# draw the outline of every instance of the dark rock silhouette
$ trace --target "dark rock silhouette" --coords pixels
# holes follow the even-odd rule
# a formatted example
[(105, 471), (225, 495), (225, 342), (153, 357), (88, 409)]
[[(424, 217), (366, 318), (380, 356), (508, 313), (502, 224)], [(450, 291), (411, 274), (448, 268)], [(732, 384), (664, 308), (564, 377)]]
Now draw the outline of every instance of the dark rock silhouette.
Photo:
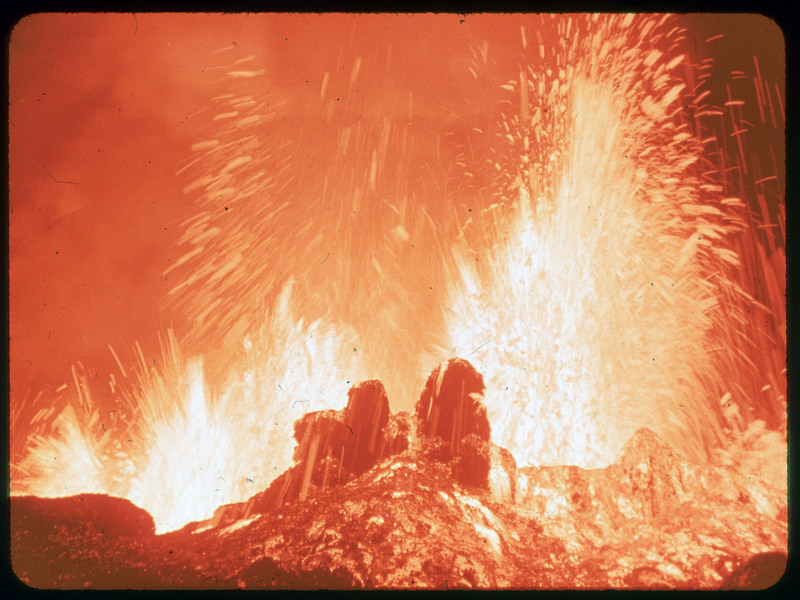
[(455, 458), (453, 466), (453, 473), (456, 480), (464, 486), (488, 489), (490, 481), (491, 455), (491, 444), (475, 434), (470, 434), (461, 440), (459, 447), (458, 454)]
[(324, 568), (319, 568), (312, 570), (293, 571), (282, 568), (280, 564), (273, 560), (265, 557), (258, 560), (236, 575), (236, 583), (239, 588), (246, 589), (275, 589), (308, 590), (345, 590), (362, 588), (358, 580), (343, 568), (329, 570)]
[(278, 498), (278, 505), (296, 499), (303, 500), (307, 497), (311, 485), (322, 488), (339, 484), (364, 473), (377, 463), (385, 446), (384, 428), (389, 420), (389, 401), (381, 381), (371, 380), (352, 386), (348, 392), (348, 403), (343, 411), (321, 411), (308, 414), (295, 422), (294, 435), (297, 445), (294, 456), (295, 467), (283, 483), (282, 490)]
[(388, 422), (390, 413), (388, 397), (382, 383), (377, 380), (369, 380), (352, 387), (348, 392), (348, 402), (344, 411), (343, 420), (345, 424), (351, 430), (352, 435), (348, 440), (345, 450), (345, 463), (352, 475), (359, 476), (374, 466), (379, 459), (385, 443), (385, 437), (384, 428)]
[(163, 536), (155, 536), (155, 524), (150, 514), (127, 500), (102, 494), (82, 494), (64, 498), (42, 498), (31, 496), (10, 497), (10, 547), (11, 563), (15, 574), (26, 585), (39, 588), (80, 589), (84, 588), (105, 589), (214, 588), (220, 584), (197, 573), (189, 564), (161, 564), (154, 557), (175, 555), (177, 547), (163, 544)]
[(415, 408), (418, 436), (436, 439), (441, 443), (423, 443), (424, 453), (435, 460), (453, 460), (453, 475), (462, 485), (488, 488), (491, 463), (491, 430), (485, 405), (482, 400), (485, 387), (482, 375), (467, 361), (459, 358), (452, 358), (443, 363), (431, 372)]
[(771, 587), (780, 581), (787, 569), (788, 555), (783, 552), (765, 552), (754, 555), (733, 570), (725, 579), (719, 589), (726, 590), (735, 589), (750, 590), (762, 590)]
[(352, 432), (342, 421), (342, 415), (340, 411), (329, 410), (310, 413), (295, 422), (294, 435), (297, 445), (294, 454), (295, 465), (299, 468), (292, 479), (297, 479), (300, 474), (300, 481), (293, 481), (293, 488), (289, 495), (290, 501), (295, 498), (304, 499), (307, 495), (310, 483), (323, 488), (348, 478), (347, 470), (343, 472), (344, 466), (343, 460), (346, 449), (351, 443)]
[(453, 358), (444, 362), (430, 373), (415, 409), (419, 435), (441, 438), (449, 448), (449, 453), (452, 457), (457, 456), (461, 440), (474, 433), (478, 438), (488, 442), (491, 436), (491, 429), (485, 407), (482, 401), (485, 387), (482, 375), (467, 361), (459, 358)]
[(304, 500), (317, 488), (322, 489), (348, 481), (351, 475), (343, 460), (346, 449), (353, 435), (350, 430), (342, 421), (342, 411), (328, 410), (308, 413), (296, 421), (294, 427), (294, 436), (297, 443), (294, 453), (295, 464), (272, 481), (266, 490), (255, 495), (244, 504), (240, 503), (229, 508), (223, 507), (225, 514), (220, 515), (219, 522), (224, 523), (257, 512), (266, 512), (278, 509), (285, 504)]
[(15, 496), (14, 507), (10, 514), (12, 529), (35, 534), (58, 526), (82, 529), (93, 535), (101, 535), (108, 538), (129, 537), (141, 538), (155, 535), (155, 524), (151, 515), (128, 500), (102, 494), (82, 494), (74, 496), (61, 498), (41, 498), (33, 496)]

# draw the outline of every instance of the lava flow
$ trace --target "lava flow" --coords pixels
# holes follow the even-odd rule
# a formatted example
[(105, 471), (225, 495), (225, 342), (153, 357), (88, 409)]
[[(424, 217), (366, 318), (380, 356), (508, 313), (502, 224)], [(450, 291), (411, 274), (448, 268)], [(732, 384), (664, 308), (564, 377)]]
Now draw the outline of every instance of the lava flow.
[[(761, 16), (575, 15), (48, 15), (29, 16), (15, 27), (10, 43), (10, 290), (12, 561), (19, 579), (35, 587), (697, 588), (764, 587), (780, 579), (787, 549), (787, 507), (783, 41), (777, 26)], [(759, 42), (733, 37), (745, 21), (761, 32)], [(719, 63), (734, 44), (744, 64)], [(530, 574), (530, 554), (542, 552), (540, 570)]]

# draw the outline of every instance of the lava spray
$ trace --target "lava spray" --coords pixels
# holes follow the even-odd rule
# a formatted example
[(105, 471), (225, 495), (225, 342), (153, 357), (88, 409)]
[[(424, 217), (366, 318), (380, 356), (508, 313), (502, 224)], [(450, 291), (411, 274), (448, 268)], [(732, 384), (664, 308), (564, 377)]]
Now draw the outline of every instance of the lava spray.
[[(116, 409), (101, 417), (87, 375), (77, 368), (66, 394), (39, 412), (23, 456), (12, 465), (12, 492), (54, 496), (91, 491), (124, 496), (153, 514), (160, 533), (209, 516), (221, 504), (245, 500), (261, 490), (292, 463), (292, 422), (309, 411), (344, 407), (349, 386), (371, 378), (384, 382), (393, 411), (411, 409), (431, 368), (453, 355), (469, 360), (484, 376), (493, 441), (511, 451), (519, 465), (565, 464), (594, 467), (610, 463), (636, 428), (650, 427), (682, 455), (740, 466), (759, 448), (768, 462), (785, 452), (785, 374), (779, 324), (766, 330), (757, 324), (764, 315), (786, 315), (780, 297), (781, 244), (754, 232), (776, 215), (751, 216), (710, 125), (719, 112), (703, 103), (702, 72), (687, 60), (685, 33), (670, 16), (568, 15), (522, 18), (518, 46), (510, 59), (484, 41), (465, 48), (455, 64), (472, 80), (463, 98), (432, 103), (393, 83), (400, 52), (376, 34), (379, 15), (344, 19), (339, 51), (310, 76), (300, 71), (290, 85), (278, 81), (258, 59), (227, 45), (215, 53), (213, 93), (179, 176), (192, 207), (182, 225), (182, 257), (163, 274), (176, 283), (162, 305), (181, 325), (162, 336), (162, 358), (151, 363), (138, 349), (135, 365), (110, 378)], [(770, 263), (768, 292), (754, 284)], [(753, 400), (768, 387), (775, 393), (769, 402)]]
[(486, 398), (495, 441), (511, 450), (520, 464), (573, 464), (593, 468), (607, 465), (637, 427), (650, 427), (684, 456), (707, 460), (723, 439), (726, 422), (721, 410), (740, 381), (754, 375), (738, 347), (757, 322), (748, 317), (759, 303), (737, 283), (742, 265), (734, 246), (745, 229), (740, 198), (726, 197), (719, 170), (710, 168), (696, 117), (703, 118), (702, 91), (688, 85), (685, 33), (664, 16), (559, 18), (559, 44), (531, 44), (517, 78), (504, 86), (508, 93), (507, 108), (493, 138), (496, 157), (490, 158), (499, 174), (495, 193), (504, 207), (474, 235), (495, 240), (484, 252), (467, 242), (453, 247), (448, 324), (455, 355), (468, 356), (487, 379)]

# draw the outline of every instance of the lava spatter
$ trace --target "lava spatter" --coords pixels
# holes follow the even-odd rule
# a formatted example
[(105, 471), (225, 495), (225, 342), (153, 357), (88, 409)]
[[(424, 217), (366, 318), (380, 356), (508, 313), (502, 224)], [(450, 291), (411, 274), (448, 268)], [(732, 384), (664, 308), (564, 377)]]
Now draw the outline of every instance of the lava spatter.
[[(139, 15), (134, 48), (114, 16), (33, 15), (17, 29), (10, 62), (12, 409), (12, 545), (15, 572), (30, 586), (75, 588), (752, 588), (779, 577), (787, 545), (785, 232), (782, 157), (784, 109), (775, 53), (748, 57), (730, 73), (700, 54), (720, 42), (700, 16), (600, 15)], [(79, 335), (51, 366), (67, 383), (20, 395), (18, 381), (27, 364), (54, 355), (33, 317), (73, 328), (88, 311), (111, 315), (101, 331), (85, 331), (84, 342), (98, 337), (114, 373), (100, 373), (81, 353)], [(114, 334), (142, 327), (130, 307), (153, 299), (148, 327), (163, 330), (160, 349), (131, 341), (132, 357), (111, 347)], [(62, 69), (32, 69), (47, 51), (54, 64), (78, 64), (99, 47), (115, 69), (55, 80)], [(128, 243), (129, 286), (105, 290), (92, 283), (121, 265), (108, 251)], [(127, 166), (174, 152), (169, 180), (152, 180)], [(110, 211), (107, 186), (110, 154), (115, 175), (129, 187)], [(78, 170), (85, 178), (52, 176), (88, 148), (94, 153)], [(31, 187), (43, 174), (23, 169), (34, 147), (48, 187)], [(188, 65), (164, 78), (176, 47)], [(139, 78), (140, 55), (165, 57)], [(63, 228), (91, 215), (97, 220), (67, 237)], [(156, 256), (168, 235), (176, 250), (168, 257)], [(71, 257), (54, 268), (43, 256)], [(149, 117), (163, 128), (150, 139)], [(92, 299), (81, 309), (67, 297)], [(88, 284), (94, 294), (68, 295)], [(82, 274), (61, 287), (67, 272)]]

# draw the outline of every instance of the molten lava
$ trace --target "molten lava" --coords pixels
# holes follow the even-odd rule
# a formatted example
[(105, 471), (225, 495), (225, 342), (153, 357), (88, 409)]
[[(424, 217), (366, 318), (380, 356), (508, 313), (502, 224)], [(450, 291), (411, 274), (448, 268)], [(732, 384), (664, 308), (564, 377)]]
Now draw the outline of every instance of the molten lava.
[[(711, 470), (757, 513), (750, 524), (778, 518), (786, 488), (786, 347), (783, 100), (780, 57), (759, 55), (718, 82), (713, 61), (699, 53), (719, 42), (701, 18), (654, 15), (138, 15), (33, 15), (16, 25), (10, 47), (11, 494), (52, 498), (101, 493), (128, 500), (151, 515), (158, 535), (201, 521), (230, 533), (261, 524), (252, 499), (264, 493), (263, 515), (294, 501), (311, 511), (314, 487), (392, 493), (386, 482), (411, 482), (444, 519), (470, 518), (464, 531), (491, 546), (490, 558), (523, 569), (514, 519), (591, 505), (617, 526), (641, 499), (635, 455), (682, 456), (652, 468), (703, 479)], [(622, 508), (607, 508), (591, 486), (601, 477), (624, 477)], [(456, 488), (427, 496), (427, 482), (447, 479), (425, 460), (441, 455), (451, 462)], [(647, 585), (649, 571), (586, 581), (613, 586)], [(688, 501), (702, 492), (693, 484), (655, 492), (665, 510), (674, 494)], [(462, 586), (514, 585), (471, 570)], [(559, 495), (566, 480), (588, 482), (569, 503)], [(87, 67), (74, 80), (62, 81), (61, 63)], [(781, 551), (779, 525), (759, 552)], [(451, 377), (466, 364), (475, 381), (458, 386)], [(700, 582), (702, 568), (683, 579), (670, 566), (669, 582)], [(273, 555), (270, 569), (306, 568)], [(375, 584), (403, 587), (399, 579), (373, 573)], [(475, 500), (464, 489), (488, 490), (490, 500)], [(536, 586), (558, 585), (554, 577), (523, 581)], [(547, 538), (554, 554), (576, 550)], [(37, 61), (53, 54), (54, 65), (38, 72)], [(484, 501), (502, 504), (499, 523)], [(33, 516), (47, 504), (23, 500)], [(380, 530), (387, 516), (369, 516)]]

